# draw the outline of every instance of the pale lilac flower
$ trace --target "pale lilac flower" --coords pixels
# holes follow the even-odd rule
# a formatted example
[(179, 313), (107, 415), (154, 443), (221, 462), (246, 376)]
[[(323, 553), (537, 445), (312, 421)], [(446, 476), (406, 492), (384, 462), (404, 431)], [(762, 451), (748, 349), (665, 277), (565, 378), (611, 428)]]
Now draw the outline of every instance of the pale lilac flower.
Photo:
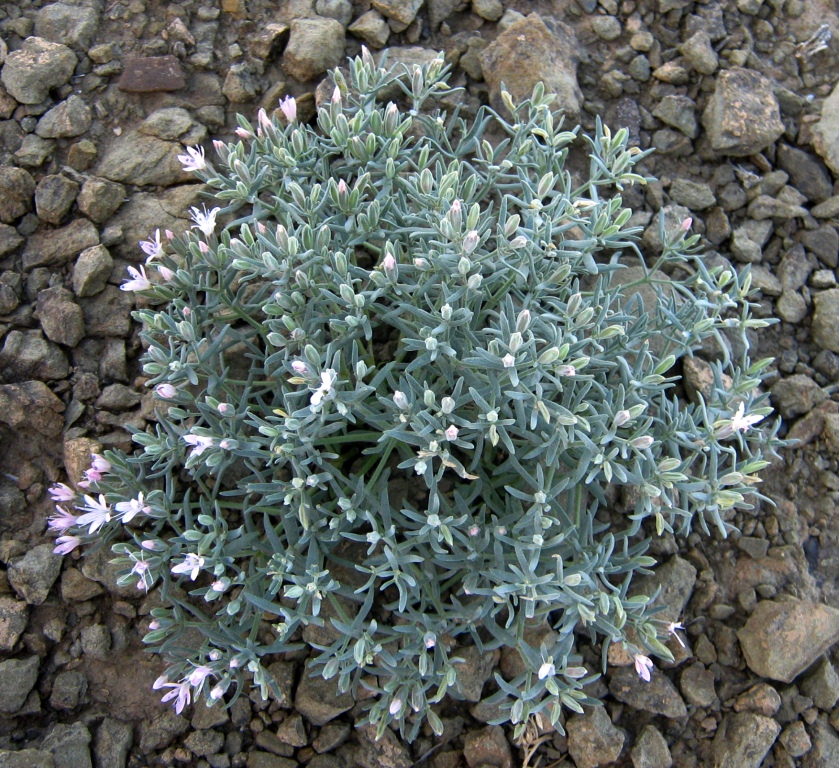
[(204, 558), (192, 553), (188, 553), (185, 558), (184, 562), (172, 567), (171, 571), (178, 574), (185, 573), (189, 573), (191, 582), (196, 579), (205, 562)]
[(144, 504), (144, 495), (141, 491), (136, 499), (132, 499), (126, 502), (120, 502), (115, 505), (116, 511), (122, 513), (122, 523), (130, 522), (138, 513), (150, 514), (151, 509), (148, 505)]
[(190, 453), (190, 458), (194, 456), (200, 456), (205, 450), (213, 445), (213, 438), (200, 435), (187, 434), (182, 437), (186, 443), (194, 447)]
[(157, 265), (157, 269), (162, 278), (168, 282), (172, 280), (175, 275), (174, 271), (162, 265)]
[(449, 441), (453, 441), (457, 439), (459, 431), (455, 425), (450, 425), (445, 432), (446, 439)]
[(218, 661), (221, 657), (221, 652), (216, 649), (214, 649), (209, 652), (208, 656), (209, 656), (210, 660), (214, 661)]
[(159, 228), (155, 230), (154, 237), (148, 240), (139, 242), (140, 247), (148, 257), (145, 263), (147, 263), (160, 256), (163, 252), (163, 248), (160, 236), (160, 230)]
[(103, 525), (111, 520), (111, 510), (105, 499), (104, 495), (100, 494), (98, 501), (88, 495), (83, 496), (86, 503), (81, 509), (90, 510), (77, 518), (77, 524), (82, 526), (90, 524), (89, 534), (92, 534), (99, 530)]
[(385, 273), (390, 277), (395, 276), (397, 268), (396, 260), (392, 254), (387, 253), (384, 258), (382, 262), (382, 266)]
[(220, 402), (217, 408), (218, 412), (223, 415), (227, 414), (231, 410), (231, 406), (225, 402)]
[(66, 555), (81, 544), (81, 539), (76, 536), (61, 536), (56, 539), (57, 546), (53, 549), (53, 554)]
[(208, 254), (210, 249), (207, 243), (203, 241), (199, 241), (198, 244), (199, 251), (204, 255)]
[(552, 676), (556, 674), (556, 670), (555, 665), (551, 662), (544, 662), (541, 666), (538, 672), (538, 679), (543, 680), (547, 677)]
[(219, 447), (224, 450), (228, 450), (232, 448), (234, 444), (230, 439), (224, 438), (219, 443)]
[(677, 630), (682, 630), (683, 632), (685, 628), (681, 622), (670, 622), (667, 626), (668, 633), (672, 635), (678, 642), (682, 648), (686, 647), (685, 643), (682, 639), (677, 633)]
[(164, 232), (165, 236), (166, 236), (167, 240), (171, 241), (175, 238), (175, 234), (170, 230), (165, 228)]
[(224, 689), (219, 684), (211, 690), (209, 694), (211, 699), (217, 700), (223, 697), (224, 693)]
[(128, 265), (127, 270), (133, 279), (121, 284), (120, 289), (124, 291), (139, 291), (148, 290), (153, 286), (147, 277), (143, 266), (141, 264), (138, 269)]
[(234, 658), (230, 660), (229, 664), (229, 668), (234, 669), (239, 667), (240, 663), (238, 659)]
[(750, 427), (764, 418), (763, 415), (752, 414), (744, 415), (745, 407), (745, 403), (741, 401), (736, 412), (731, 421), (731, 430), (746, 432)]
[(472, 525), (468, 530), (469, 536), (473, 537), (477, 536), (480, 532), (480, 528), (476, 525)]
[(93, 453), (91, 455), (91, 466), (96, 471), (103, 474), (109, 472), (111, 469), (111, 465), (109, 461), (99, 454)]
[(301, 375), (305, 375), (308, 371), (308, 366), (304, 361), (300, 360), (296, 360), (291, 363), (292, 369), (297, 373)]
[[(154, 682), (152, 686), (153, 690), (158, 690), (168, 684), (168, 679), (165, 674), (158, 677)], [(157, 627), (154, 628), (159, 628), (159, 623)], [(151, 623), (156, 623), (155, 621)]]
[(210, 237), (214, 233), (216, 226), (216, 217), (221, 208), (216, 207), (207, 212), (206, 205), (202, 205), (204, 211), (200, 211), (197, 207), (191, 207), (190, 212), (193, 222), (192, 228), (198, 228), (206, 237)]
[(511, 368), (515, 367), (516, 361), (515, 357), (509, 353), (502, 358), (502, 363), (505, 368)]
[(618, 428), (624, 425), (630, 420), (631, 416), (630, 412), (627, 410), (621, 410), (616, 413), (614, 418), (613, 423), (614, 428)]
[(389, 713), (392, 715), (396, 715), (401, 709), (403, 704), (402, 700), (398, 698), (394, 698), (391, 702), (389, 706)]
[(77, 524), (78, 517), (72, 514), (65, 509), (59, 506), (55, 506), (59, 514), (48, 519), (48, 526), (50, 530), (57, 531), (62, 533)]
[(348, 187), (344, 179), (340, 179), (337, 186), (337, 190), (339, 195), (343, 196), (348, 194)]
[(225, 148), (225, 145), (223, 141), (216, 139), (212, 142), (216, 151), (219, 153)]
[(311, 405), (316, 407), (320, 405), (324, 398), (328, 398), (334, 395), (334, 390), (333, 385), (337, 377), (337, 372), (331, 368), (321, 373), (321, 383), (317, 390), (312, 393), (310, 401)]
[(297, 118), (297, 109), (296, 100), (291, 96), (285, 96), (287, 97), (279, 102), (279, 106), (288, 123), (290, 124), (295, 122)]
[(634, 657), (634, 663), (636, 671), (644, 682), (650, 682), (651, 678), (651, 672), (654, 666), (652, 660), (647, 656), (640, 654), (636, 654)]
[(223, 593), (227, 590), (228, 584), (226, 580), (217, 580), (211, 584), (211, 589), (216, 592)]
[(181, 313), (185, 316), (183, 317), (188, 317), (192, 315), (192, 310), (188, 307), (184, 307)]
[(75, 497), (75, 491), (64, 483), (57, 483), (50, 487), (48, 491), (51, 496), (53, 501), (72, 501)]
[(261, 127), (266, 129), (271, 127), (271, 122), (267, 115), (266, 111), (263, 107), (258, 110), (258, 122)]
[(200, 688), (204, 681), (213, 671), (210, 667), (202, 665), (196, 668), (187, 678), (189, 683), (195, 688)]
[(180, 683), (167, 683), (161, 686), (174, 689), (162, 697), (161, 702), (167, 702), (177, 696), (175, 707), (176, 714), (180, 714), (183, 710), (185, 706), (189, 705), (191, 701), (191, 694), (189, 682), (186, 680)]
[(153, 540), (143, 540), (140, 545), (144, 549), (150, 551), (154, 551), (156, 548), (156, 542)]
[(176, 397), (179, 391), (172, 385), (168, 383), (160, 383), (155, 389), (155, 391), (159, 397), (166, 399), (172, 399)]
[(426, 269), (429, 265), (427, 259), (421, 258), (414, 258), (413, 263), (416, 268), (421, 269)]
[(184, 167), (184, 171), (200, 171), (206, 169), (205, 155), (203, 147), (186, 147), (186, 154), (176, 157)]

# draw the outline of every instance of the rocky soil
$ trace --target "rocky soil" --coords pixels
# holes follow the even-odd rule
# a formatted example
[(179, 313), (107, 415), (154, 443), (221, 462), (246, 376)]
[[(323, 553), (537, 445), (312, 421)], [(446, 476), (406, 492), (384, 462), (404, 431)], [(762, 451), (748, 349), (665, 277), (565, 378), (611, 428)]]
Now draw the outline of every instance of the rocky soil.
[[(839, 521), (834, 513), (839, 496), (839, 156), (839, 47), (824, 31), (839, 33), (839, 10), (834, 0), (236, 0), (165, 2), (154, 0), (8, 0), (0, 8), (0, 631), (0, 765), (39, 768), (173, 766), (273, 768), (373, 768), (514, 766), (680, 768), (834, 767), (839, 765)], [(284, 95), (295, 95), (303, 119), (314, 114), (316, 88), (326, 72), (364, 45), (402, 62), (422, 62), (442, 48), (466, 91), (459, 101), (467, 112), (498, 100), (501, 81), (520, 98), (541, 78), (559, 95), (570, 120), (590, 131), (598, 114), (613, 128), (626, 127), (639, 147), (657, 147), (643, 169), (660, 180), (625, 195), (650, 249), (656, 246), (658, 211), (678, 220), (691, 215), (713, 258), (739, 269), (751, 264), (761, 315), (782, 320), (753, 338), (758, 357), (776, 357), (770, 389), (786, 435), (800, 440), (766, 473), (766, 503), (733, 519), (740, 532), (726, 540), (696, 534), (655, 544), (662, 566), (646, 587), (662, 586), (663, 616), (686, 623), (686, 646), (645, 684), (620, 657), (594, 689), (607, 705), (567, 719), (567, 736), (537, 731), (514, 743), (510, 730), (486, 725), (493, 668), (517, 663), (509, 654), (469, 660), (471, 679), (444, 709), (445, 737), (404, 744), (391, 732), (378, 743), (367, 729), (353, 727), (356, 702), (304, 672), (305, 656), (279, 659), (270, 667), (284, 696), (272, 701), (241, 697), (229, 711), (198, 706), (177, 717), (150, 687), (163, 668), (139, 643), (155, 600), (116, 586), (104, 555), (58, 558), (46, 533), (50, 483), (79, 480), (93, 449), (131, 446), (126, 426), (145, 427), (155, 413), (136, 360), (140, 351), (131, 295), (118, 290), (128, 265), (143, 261), (137, 243), (159, 227), (183, 232), (200, 191), (176, 160), (184, 147), (232, 136), (237, 111), (252, 119), (261, 105), (272, 111)], [(699, 359), (683, 370), (692, 388), (701, 390), (707, 371)]]

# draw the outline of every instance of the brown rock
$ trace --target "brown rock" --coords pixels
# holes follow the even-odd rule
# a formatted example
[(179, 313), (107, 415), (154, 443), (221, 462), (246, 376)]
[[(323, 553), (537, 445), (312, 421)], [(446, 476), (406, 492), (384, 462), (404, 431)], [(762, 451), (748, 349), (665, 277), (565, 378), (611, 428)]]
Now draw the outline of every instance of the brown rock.
[(128, 92), (142, 93), (175, 91), (183, 89), (187, 85), (178, 59), (172, 55), (150, 57), (131, 57), (126, 61), (124, 70), (118, 85), (119, 89)]
[(36, 186), (32, 176), (24, 169), (8, 166), (0, 168), (0, 221), (10, 224), (33, 208), (33, 198)]
[(14, 429), (30, 428), (47, 437), (53, 437), (60, 434), (63, 428), (63, 419), (61, 415), (64, 409), (64, 404), (43, 382), (34, 380), (21, 383), (0, 386), (0, 420)]
[(498, 726), (489, 726), (479, 731), (472, 731), (465, 736), (463, 753), (469, 768), (480, 768), (480, 766), (492, 766), (496, 768), (512, 768), (513, 764), (511, 749), (502, 727)]
[(72, 485), (76, 487), (78, 482), (84, 479), (84, 471), (91, 466), (91, 453), (101, 453), (103, 445), (90, 438), (82, 437), (65, 440), (63, 448), (64, 467)]
[(763, 601), (758, 604), (744, 627), (737, 632), (745, 659), (750, 669), (760, 676), (789, 683), (809, 666), (839, 639), (839, 611), (824, 605), (802, 601), (777, 602)]
[(93, 223), (86, 219), (76, 219), (61, 229), (49, 230), (40, 230), (30, 237), (24, 250), (22, 258), (23, 262), (23, 269), (27, 271), (39, 266), (62, 266), (86, 249), (99, 244), (99, 232)]
[(26, 628), (29, 610), (26, 602), (3, 596), (0, 600), (0, 652), (11, 652), (20, 636)]

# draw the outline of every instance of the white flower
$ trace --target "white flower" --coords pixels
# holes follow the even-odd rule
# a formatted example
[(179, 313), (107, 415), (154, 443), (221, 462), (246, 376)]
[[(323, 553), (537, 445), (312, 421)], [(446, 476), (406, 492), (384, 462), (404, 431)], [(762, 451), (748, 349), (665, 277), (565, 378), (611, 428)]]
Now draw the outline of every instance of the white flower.
[(395, 391), (393, 395), (393, 399), (394, 403), (399, 409), (404, 410), (409, 409), (409, 404), (407, 399), (404, 393), (400, 391)]
[(556, 670), (555, 666), (551, 661), (543, 663), (538, 672), (538, 677), (541, 681), (547, 677), (552, 676), (556, 674)]
[(111, 464), (102, 456), (100, 454), (92, 453), (91, 456), (91, 466), (96, 471), (103, 474), (109, 472), (111, 468)]
[(455, 425), (450, 425), (445, 431), (445, 436), (448, 441), (453, 441), (457, 439), (459, 431)]
[(57, 546), (53, 550), (53, 554), (63, 555), (67, 554), (80, 545), (81, 539), (75, 536), (59, 536), (56, 541)]
[(334, 393), (333, 385), (337, 377), (337, 372), (332, 369), (327, 369), (321, 373), (321, 383), (317, 390), (312, 393), (310, 401), (311, 405), (316, 407), (320, 405), (325, 398), (330, 398)]
[(51, 530), (63, 533), (65, 531), (77, 524), (77, 517), (60, 506), (56, 506), (56, 509), (59, 514), (49, 518), (48, 522), (48, 526)]
[(641, 654), (636, 654), (634, 657), (635, 670), (644, 682), (650, 682), (651, 678), (651, 671), (654, 665), (650, 658)]
[(213, 445), (213, 438), (200, 435), (187, 434), (182, 437), (187, 444), (194, 446), (189, 456), (200, 456), (205, 450)]
[(180, 714), (183, 710), (185, 706), (189, 705), (191, 700), (190, 683), (186, 680), (178, 684), (174, 683), (166, 683), (158, 687), (172, 688), (172, 690), (162, 697), (161, 702), (167, 702), (177, 696), (175, 707), (176, 714)]
[(75, 497), (75, 491), (64, 483), (57, 483), (50, 487), (48, 491), (51, 496), (53, 501), (72, 501)]
[(86, 503), (81, 509), (89, 510), (84, 514), (80, 515), (77, 520), (77, 524), (82, 526), (90, 524), (89, 533), (93, 534), (107, 522), (111, 519), (111, 510), (105, 499), (104, 495), (100, 494), (98, 501), (89, 495), (85, 495), (84, 499)]
[(172, 573), (190, 573), (190, 580), (194, 581), (198, 575), (205, 562), (204, 558), (192, 553), (188, 553), (185, 557), (184, 562), (171, 568)]
[(120, 502), (115, 505), (116, 511), (122, 513), (122, 523), (130, 522), (138, 513), (150, 514), (151, 510), (149, 506), (144, 504), (144, 496), (141, 491), (136, 499), (132, 499), (126, 502)]
[(163, 248), (160, 235), (160, 230), (159, 228), (155, 230), (154, 238), (144, 241), (140, 241), (139, 244), (141, 248), (148, 257), (145, 263), (148, 263), (163, 253)]
[(143, 266), (142, 265), (137, 269), (128, 265), (127, 270), (133, 279), (125, 283), (120, 286), (121, 290), (126, 291), (137, 291), (148, 290), (153, 286), (147, 277)]
[(292, 369), (298, 374), (305, 375), (308, 371), (308, 366), (304, 361), (300, 360), (294, 360), (291, 364)]
[(206, 169), (205, 155), (203, 147), (186, 147), (187, 154), (177, 156), (177, 158), (181, 163), (186, 171), (200, 171)]
[(685, 628), (681, 622), (670, 622), (667, 626), (668, 633), (672, 635), (678, 642), (682, 648), (686, 647), (685, 643), (682, 639), (677, 633), (677, 630), (684, 630)]
[(502, 363), (505, 368), (511, 368), (515, 367), (516, 361), (515, 357), (511, 354), (507, 353), (502, 359)]
[(745, 405), (743, 401), (741, 401), (736, 412), (731, 421), (731, 430), (746, 432), (750, 427), (764, 418), (764, 416), (755, 414), (744, 415)]
[(295, 122), (297, 117), (297, 107), (295, 98), (287, 95), (286, 98), (280, 101), (279, 106), (288, 123), (290, 124)]
[(196, 668), (188, 677), (188, 681), (194, 688), (198, 688), (202, 685), (204, 681), (213, 671), (210, 667), (202, 665)]
[(194, 223), (191, 228), (198, 228), (207, 237), (211, 236), (214, 232), (216, 227), (216, 216), (221, 209), (216, 207), (207, 212), (206, 205), (203, 205), (203, 212), (196, 207), (190, 208), (190, 213)]

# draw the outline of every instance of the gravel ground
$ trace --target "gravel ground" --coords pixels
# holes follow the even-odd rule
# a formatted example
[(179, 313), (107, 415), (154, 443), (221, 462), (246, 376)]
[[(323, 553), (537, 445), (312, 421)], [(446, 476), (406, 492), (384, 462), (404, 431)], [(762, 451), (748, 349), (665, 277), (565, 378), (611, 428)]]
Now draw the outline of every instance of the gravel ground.
[[(162, 3), (152, 0), (7, 0), (0, 11), (0, 570), (0, 765), (54, 768), (169, 766), (275, 768), (530, 767), (739, 768), (839, 766), (839, 655), (839, 525), (834, 512), (839, 493), (839, 95), (837, 81), (839, 12), (834, 0), (522, 0), (232, 0)], [(283, 699), (240, 698), (229, 711), (193, 706), (177, 717), (150, 687), (163, 668), (140, 644), (156, 598), (114, 586), (113, 569), (101, 555), (55, 557), (46, 530), (51, 482), (78, 482), (93, 450), (131, 447), (127, 426), (143, 427), (154, 419), (153, 402), (137, 363), (139, 331), (130, 318), (134, 297), (118, 290), (128, 267), (144, 259), (136, 243), (159, 227), (183, 232), (200, 190), (175, 159), (185, 146), (233, 137), (238, 112), (253, 120), (259, 106), (274, 110), (280, 97), (294, 95), (303, 118), (314, 116), (315, 91), (326, 71), (361, 51), (388, 49), (390, 61), (424, 62), (443, 49), (464, 92), (458, 102), (468, 115), (483, 103), (498, 104), (501, 83), (523, 98), (541, 78), (557, 93), (570, 121), (591, 132), (598, 114), (613, 128), (626, 127), (641, 148), (657, 147), (642, 169), (660, 180), (625, 193), (648, 250), (656, 249), (659, 211), (675, 221), (690, 215), (712, 258), (739, 270), (751, 263), (761, 315), (782, 321), (752, 337), (756, 357), (775, 357), (769, 386), (786, 435), (800, 441), (764, 474), (767, 501), (731, 520), (740, 531), (726, 540), (696, 534), (654, 542), (661, 568), (638, 589), (661, 586), (665, 615), (686, 624), (685, 646), (645, 684), (619, 656), (593, 690), (606, 704), (565, 721), (566, 734), (533, 731), (514, 743), (510, 729), (486, 725), (493, 670), (517, 663), (511, 651), (473, 660), (468, 700), (444, 702), (445, 737), (422, 736), (409, 746), (389, 732), (377, 743), (368, 729), (353, 727), (359, 705), (328, 682), (305, 676), (305, 653), (278, 658), (271, 667)], [(698, 357), (684, 364), (687, 397), (707, 384), (708, 365)]]

